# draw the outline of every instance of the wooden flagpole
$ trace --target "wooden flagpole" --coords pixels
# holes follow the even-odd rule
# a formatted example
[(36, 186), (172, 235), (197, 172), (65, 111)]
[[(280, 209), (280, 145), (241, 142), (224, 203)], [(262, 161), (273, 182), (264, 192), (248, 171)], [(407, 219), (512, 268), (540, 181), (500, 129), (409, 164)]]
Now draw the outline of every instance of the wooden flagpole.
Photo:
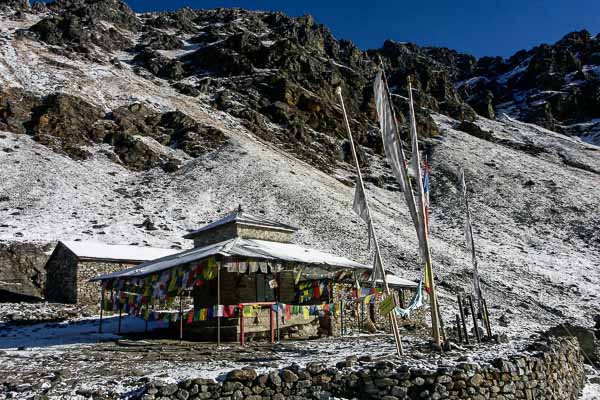
[[(420, 227), (420, 235), (423, 239), (422, 247), (424, 259), (425, 257), (427, 279), (429, 283), (430, 291), (431, 315), (434, 340), (437, 346), (441, 347), (439, 320), (439, 314), (437, 294), (436, 295), (434, 277), (432, 267), (432, 261), (430, 248), (428, 231), (425, 225), (425, 208), (423, 200), (424, 196), (422, 177), (420, 169), (420, 157), (418, 151), (411, 157), (416, 158), (417, 174), (415, 178), (418, 191), (418, 199), (417, 212), (419, 213)], [(417, 140), (417, 135), (416, 120), (412, 92), (412, 85), (409, 76), (408, 81), (410, 118), (411, 120), (411, 128), (414, 139), (412, 140)]]
[[(355, 147), (345, 107), (341, 90), (339, 86), (336, 91), (339, 97), (344, 117), (346, 127), (349, 137), (353, 156), (357, 172), (357, 183), (361, 188), (365, 196), (366, 205), (369, 216), (371, 216), (370, 210), (366, 198), (366, 193)], [(374, 243), (376, 260), (375, 265), (380, 265), (386, 296), (391, 296), (391, 292), (388, 285), (382, 258), (381, 257), (380, 248), (375, 230), (370, 228), (371, 229)], [(396, 344), (397, 355), (402, 355), (403, 351), (396, 315), (393, 309), (389, 316)]]
[(101, 286), (101, 293), (100, 312), (99, 329), (99, 333), (103, 333), (103, 329), (102, 325), (103, 321), (103, 313), (105, 298), (105, 291), (103, 286)]
[(222, 310), (221, 306), (220, 289), (220, 278), (221, 262), (218, 262), (217, 265), (217, 348), (220, 348), (221, 342), (221, 318)]
[[(416, 227), (419, 241), (419, 245), (422, 249), (421, 253), (425, 259), (425, 271), (426, 277), (430, 284), (431, 312), (433, 336), (437, 346), (441, 348), (439, 321), (439, 311), (437, 298), (435, 291), (431, 261), (431, 255), (428, 242), (428, 233), (424, 223), (425, 219), (425, 213), (423, 199), (423, 186), (419, 169), (418, 185), (419, 185), (421, 199), (420, 206), (417, 206), (408, 178), (408, 174), (404, 174), (405, 178), (405, 187), (411, 191), (412, 202), (416, 209), (419, 222)], [(385, 73), (382, 73), (382, 79), (384, 83), (387, 99), (392, 112), (392, 120), (399, 144), (401, 141), (394, 108)], [(409, 79), (409, 95), (410, 101), (411, 127), (415, 136), (417, 134), (412, 95), (412, 88)], [(405, 161), (404, 152), (400, 144), (400, 151), (402, 155), (403, 161)], [(381, 69), (383, 72), (383, 62), (380, 56), (379, 60)], [(409, 208), (412, 206), (408, 204)]]
[(474, 270), (474, 280), (476, 275), (477, 282), (474, 282), (474, 287), (476, 290), (478, 310), (482, 316), (482, 320), (488, 336), (491, 340), (492, 334), (490, 320), (486, 302), (481, 289), (479, 274), (474, 241), (474, 237), (471, 222), (471, 214), (466, 190), (466, 186), (464, 170), (461, 169), (461, 183), (463, 196), (466, 210), (467, 222), (469, 232), (468, 232), (470, 239), (471, 253)]

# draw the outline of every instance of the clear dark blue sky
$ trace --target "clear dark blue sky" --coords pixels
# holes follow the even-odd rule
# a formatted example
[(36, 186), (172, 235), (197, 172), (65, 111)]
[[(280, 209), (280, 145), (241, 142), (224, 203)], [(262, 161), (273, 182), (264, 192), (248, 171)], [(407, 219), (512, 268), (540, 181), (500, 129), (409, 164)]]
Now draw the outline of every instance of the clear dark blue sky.
[(278, 10), (292, 16), (298, 16), (309, 13), (319, 22), (329, 26), (336, 37), (351, 40), (363, 49), (380, 47), (385, 39), (414, 42), (420, 45), (444, 46), (477, 56), (492, 55), (509, 56), (518, 50), (542, 43), (553, 43), (570, 31), (586, 29), (595, 35), (600, 31), (600, 0), (445, 0), (297, 0), (291, 1), (283, 0), (125, 0), (137, 12), (176, 9), (185, 6), (196, 8), (237, 7), (259, 10)]

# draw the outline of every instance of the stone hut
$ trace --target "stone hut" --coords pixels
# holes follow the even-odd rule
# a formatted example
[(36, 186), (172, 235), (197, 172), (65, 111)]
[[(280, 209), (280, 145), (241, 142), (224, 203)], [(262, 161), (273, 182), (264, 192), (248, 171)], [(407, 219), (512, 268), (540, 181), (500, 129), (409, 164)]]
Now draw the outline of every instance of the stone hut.
[[(270, 334), (273, 341), (274, 325), (284, 334), (297, 334), (314, 335), (320, 330), (331, 332), (327, 324), (332, 308), (339, 306), (335, 288), (341, 285), (352, 285), (359, 279), (370, 276), (372, 267), (332, 254), (294, 244), (292, 240), (297, 228), (248, 213), (239, 208), (220, 219), (187, 234), (183, 237), (194, 241), (194, 248), (118, 272), (105, 274), (92, 280), (101, 281), (106, 293), (102, 295), (113, 310), (141, 316), (149, 320), (165, 320), (182, 336), (199, 340), (211, 340), (218, 336), (226, 341), (239, 339), (243, 342), (246, 334), (257, 337)], [(417, 285), (412, 282), (406, 282), (411, 288)]]
[(185, 239), (190, 239), (194, 241), (194, 248), (201, 247), (220, 242), (237, 237), (245, 239), (253, 239), (287, 243), (292, 242), (294, 233), (299, 229), (294, 227), (287, 225), (261, 217), (254, 216), (243, 211), (241, 207), (221, 219), (200, 228), (184, 236)]
[(100, 293), (100, 289), (97, 284), (88, 282), (93, 277), (122, 270), (151, 260), (174, 254), (178, 250), (126, 245), (110, 245), (97, 242), (81, 241), (60, 241), (55, 248), (45, 266), (46, 274), (45, 298), (49, 301), (54, 302), (93, 305), (98, 305)]

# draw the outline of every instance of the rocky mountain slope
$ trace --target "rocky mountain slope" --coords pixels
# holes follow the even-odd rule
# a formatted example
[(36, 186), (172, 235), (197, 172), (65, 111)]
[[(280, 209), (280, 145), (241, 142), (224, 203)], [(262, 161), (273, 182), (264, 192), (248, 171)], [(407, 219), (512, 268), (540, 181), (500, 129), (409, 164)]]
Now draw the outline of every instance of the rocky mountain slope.
[[(180, 236), (238, 206), (301, 227), (296, 241), (368, 262), (365, 228), (351, 210), (354, 174), (347, 161), (349, 150), (334, 89), (341, 85), (351, 115), (387, 266), (410, 279), (420, 278), (414, 230), (382, 152), (372, 101), (372, 80), (381, 56), (385, 66), (402, 123), (406, 114), (406, 76), (415, 78), (419, 128), (423, 133), (432, 168), (432, 248), (446, 315), (453, 315), (452, 293), (469, 287), (469, 264), (462, 232), (464, 211), (457, 189), (458, 168), (466, 168), (483, 279), (497, 327), (509, 324), (512, 334), (524, 333), (566, 318), (588, 326), (599, 305), (600, 225), (600, 151), (561, 125), (579, 121), (573, 113), (552, 126), (561, 133), (518, 121), (527, 119), (519, 108), (502, 105), (524, 90), (544, 92), (544, 87), (507, 86), (494, 92), (486, 85), (479, 89), (474, 82), (500, 80), (513, 64), (501, 67), (445, 49), (425, 48), (387, 41), (381, 49), (363, 52), (349, 42), (335, 39), (327, 29), (309, 17), (293, 18), (277, 13), (252, 12), (236, 9), (194, 10), (136, 15), (119, 0), (59, 1), (47, 4), (2, 3), (0, 50), (0, 241), (10, 248), (26, 242), (47, 250), (59, 239), (77, 239), (171, 247), (187, 247)], [(585, 92), (577, 92), (588, 102), (596, 101)], [(592, 59), (581, 60), (581, 68), (591, 65)], [(597, 84), (593, 74), (587, 74), (591, 85)], [(595, 118), (591, 112), (580, 118)]]

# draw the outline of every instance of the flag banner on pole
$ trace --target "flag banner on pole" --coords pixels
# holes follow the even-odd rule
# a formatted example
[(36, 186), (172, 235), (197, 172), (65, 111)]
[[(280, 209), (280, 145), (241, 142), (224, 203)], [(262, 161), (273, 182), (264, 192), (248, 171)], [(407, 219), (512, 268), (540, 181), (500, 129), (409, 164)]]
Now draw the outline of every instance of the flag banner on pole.
[(370, 251), (370, 247), (372, 232), (372, 224), (368, 206), (362, 183), (361, 182), (357, 182), (355, 190), (355, 194), (352, 208), (355, 213), (367, 224), (368, 230), (368, 248)]
[(382, 77), (381, 70), (376, 77), (374, 85), (374, 94), (375, 100), (386, 158), (391, 168), (393, 173), (401, 187), (413, 222), (418, 232), (419, 220), (412, 190), (409, 180), (408, 173), (406, 166), (406, 160), (399, 135), (396, 129), (396, 124), (393, 109), (388, 99), (387, 92)]
[(425, 162), (423, 178), (424, 203), (425, 209), (425, 225), (428, 233), (429, 231), (429, 188), (430, 184), (429, 169), (428, 160), (429, 159), (425, 158)]
[(430, 267), (428, 263), (426, 263), (425, 268), (425, 289), (428, 294), (430, 294), (431, 290), (431, 284), (429, 278), (430, 275), (429, 272)]
[(371, 276), (371, 281), (374, 285), (377, 281), (379, 281), (383, 280), (383, 264), (380, 258), (378, 253), (376, 251), (374, 259), (373, 272)]
[(424, 302), (423, 301), (423, 296), (422, 292), (423, 288), (423, 279), (421, 279), (418, 284), (418, 286), (407, 308), (400, 308), (399, 306), (395, 308), (395, 311), (398, 316), (408, 318), (412, 312), (423, 306)]

